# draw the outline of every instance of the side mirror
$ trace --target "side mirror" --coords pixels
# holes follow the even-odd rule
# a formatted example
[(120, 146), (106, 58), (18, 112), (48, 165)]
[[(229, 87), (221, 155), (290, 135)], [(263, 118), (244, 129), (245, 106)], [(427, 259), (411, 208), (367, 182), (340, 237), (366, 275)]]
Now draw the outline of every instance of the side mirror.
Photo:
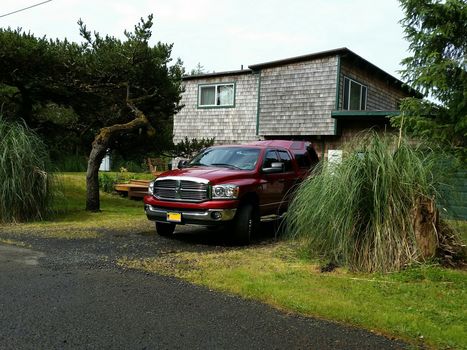
[(284, 171), (284, 163), (282, 162), (273, 162), (272, 164), (271, 162), (271, 167), (262, 169), (263, 173), (269, 174), (274, 173), (280, 173)]
[(180, 160), (178, 163), (177, 168), (180, 169), (185, 168), (187, 164), (187, 161), (185, 160)]

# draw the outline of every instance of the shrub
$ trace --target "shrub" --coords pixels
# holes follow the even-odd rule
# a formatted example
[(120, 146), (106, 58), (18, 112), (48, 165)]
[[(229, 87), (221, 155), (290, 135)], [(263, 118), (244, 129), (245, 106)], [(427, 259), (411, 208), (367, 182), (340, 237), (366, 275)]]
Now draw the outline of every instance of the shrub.
[(51, 168), (50, 159), (45, 145), (37, 135), (23, 124), (8, 122), (0, 117), (0, 222), (18, 222), (41, 219), (49, 212), (51, 207), (53, 176), (48, 172)]
[[(291, 204), (287, 218), (289, 230), (293, 237), (300, 237), (304, 239), (309, 249), (334, 263), (347, 265), (354, 270), (386, 272), (399, 269), (415, 261), (423, 260), (426, 256), (424, 249), (431, 248), (429, 242), (436, 244), (438, 223), (434, 200), (437, 195), (436, 187), (440, 183), (439, 156), (432, 150), (420, 144), (415, 144), (403, 139), (398, 139), (391, 135), (379, 136), (374, 132), (362, 136), (344, 152), (344, 158), (341, 164), (329, 164), (323, 161), (311, 177), (302, 183), (294, 200)], [(424, 242), (420, 235), (428, 237), (428, 247), (422, 246)]]
[(103, 191), (107, 193), (112, 193), (114, 190), (114, 186), (117, 181), (117, 177), (106, 173), (99, 173), (99, 188)]

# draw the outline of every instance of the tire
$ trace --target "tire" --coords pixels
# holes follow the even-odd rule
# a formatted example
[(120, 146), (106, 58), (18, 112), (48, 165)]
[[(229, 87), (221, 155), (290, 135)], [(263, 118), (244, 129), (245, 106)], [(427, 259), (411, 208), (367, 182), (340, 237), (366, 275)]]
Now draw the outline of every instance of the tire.
[(161, 236), (171, 236), (174, 232), (176, 225), (177, 224), (171, 223), (156, 222), (155, 224), (156, 228), (156, 232)]
[(253, 205), (249, 203), (241, 205), (238, 210), (233, 223), (232, 232), (232, 237), (235, 244), (241, 245), (245, 245), (249, 244), (257, 229), (259, 222), (259, 218), (257, 214), (257, 211)]

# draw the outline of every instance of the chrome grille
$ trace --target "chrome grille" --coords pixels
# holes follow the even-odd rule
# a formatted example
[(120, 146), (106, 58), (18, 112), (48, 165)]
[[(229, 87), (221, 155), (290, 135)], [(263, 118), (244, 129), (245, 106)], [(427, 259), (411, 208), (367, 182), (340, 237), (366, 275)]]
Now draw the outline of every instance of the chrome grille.
[(202, 183), (194, 181), (188, 180), (163, 179), (159, 180), (156, 180), (154, 186), (154, 195), (158, 198), (164, 200), (189, 201), (192, 202), (200, 202), (208, 199), (208, 191), (209, 187), (207, 183)]

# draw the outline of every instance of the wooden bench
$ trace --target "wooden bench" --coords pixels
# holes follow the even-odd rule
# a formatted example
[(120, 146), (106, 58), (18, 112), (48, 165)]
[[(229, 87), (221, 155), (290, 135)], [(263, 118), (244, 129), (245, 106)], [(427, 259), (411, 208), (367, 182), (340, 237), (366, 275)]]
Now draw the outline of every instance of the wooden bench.
[[(138, 180), (134, 179), (126, 183), (118, 183), (114, 185), (114, 190), (121, 195), (129, 198), (130, 199), (138, 199), (143, 197), (148, 194), (148, 189), (149, 183), (153, 180)], [(156, 177), (158, 176), (163, 172), (159, 171), (152, 174)]]
[(148, 188), (150, 180), (130, 180), (130, 183), (119, 183), (114, 185), (115, 191), (124, 196), (126, 196), (130, 199), (142, 198), (148, 194)]

